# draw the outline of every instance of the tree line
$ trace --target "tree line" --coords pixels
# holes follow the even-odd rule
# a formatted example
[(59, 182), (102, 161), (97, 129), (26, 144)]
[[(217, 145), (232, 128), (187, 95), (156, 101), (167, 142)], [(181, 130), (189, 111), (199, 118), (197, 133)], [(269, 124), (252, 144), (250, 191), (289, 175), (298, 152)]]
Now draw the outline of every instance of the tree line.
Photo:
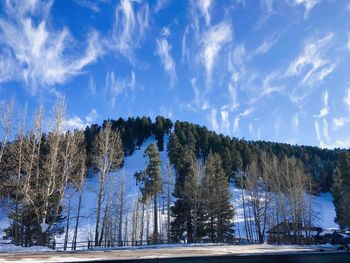
[[(82, 130), (65, 130), (65, 100), (59, 101), (49, 116), (52, 121), (47, 126), (43, 125), (46, 116), (41, 106), (33, 116), (26, 116), (26, 109), (15, 115), (14, 99), (1, 104), (0, 115), (1, 132), (0, 153), (0, 192), (2, 197), (11, 201), (10, 219), (11, 225), (6, 230), (6, 235), (17, 245), (45, 245), (51, 242), (56, 234), (65, 234), (65, 246), (68, 247), (69, 229), (73, 229), (72, 246), (76, 245), (86, 178), (91, 173), (97, 178), (97, 184), (93, 190), (96, 195), (95, 227), (91, 239), (97, 247), (107, 240), (118, 243), (131, 237), (132, 242), (143, 240), (159, 243), (162, 239), (171, 242), (229, 242), (235, 236), (245, 236), (251, 242), (266, 242), (266, 232), (270, 227), (285, 222), (291, 222), (289, 232), (302, 234), (301, 225), (311, 227), (317, 220), (317, 214), (311, 199), (306, 199), (304, 193), (316, 194), (322, 191), (332, 191), (337, 214), (336, 221), (343, 227), (350, 225), (348, 212), (350, 156), (349, 152), (340, 149), (330, 150), (307, 146), (298, 146), (260, 141), (256, 142), (241, 140), (210, 131), (206, 127), (178, 121), (173, 124), (171, 120), (158, 116), (153, 123), (149, 117), (142, 117), (104, 121), (102, 125), (91, 125)], [(150, 144), (143, 155), (148, 159), (145, 169), (133, 175), (123, 174), (124, 159), (142, 145), (153, 134), (157, 144)], [(230, 182), (241, 188), (244, 226), (241, 230), (234, 226), (235, 208), (231, 203)], [(132, 175), (139, 187), (139, 196), (128, 207), (124, 180)], [(162, 164), (159, 155), (164, 149), (164, 137), (167, 133), (170, 137), (168, 145), (168, 163)], [(70, 188), (79, 193), (77, 207), (71, 207)], [(63, 198), (69, 199), (63, 206)]]

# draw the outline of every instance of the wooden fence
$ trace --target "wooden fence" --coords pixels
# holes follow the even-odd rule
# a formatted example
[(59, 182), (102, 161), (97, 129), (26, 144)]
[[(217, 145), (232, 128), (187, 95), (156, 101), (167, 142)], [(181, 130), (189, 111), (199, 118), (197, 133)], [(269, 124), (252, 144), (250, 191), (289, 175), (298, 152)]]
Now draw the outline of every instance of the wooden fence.
[[(116, 247), (114, 248), (129, 247), (137, 247), (152, 244), (151, 240), (135, 241), (128, 241), (130, 240), (122, 241), (103, 241), (97, 246), (95, 246), (95, 242), (91, 240), (87, 240), (89, 241), (80, 241), (75, 243), (75, 244), (71, 242), (65, 243), (61, 243), (53, 242), (48, 246), (51, 248), (55, 250), (66, 251), (83, 250), (87, 249), (102, 248), (111, 248)], [(166, 244), (169, 243), (165, 240), (161, 240), (156, 244)]]

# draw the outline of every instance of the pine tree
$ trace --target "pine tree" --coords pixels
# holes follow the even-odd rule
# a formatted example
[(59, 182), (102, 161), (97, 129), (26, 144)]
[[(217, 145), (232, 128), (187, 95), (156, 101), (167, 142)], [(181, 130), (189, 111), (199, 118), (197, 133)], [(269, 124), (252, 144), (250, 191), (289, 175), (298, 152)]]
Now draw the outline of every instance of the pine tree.
[(334, 199), (334, 203), (336, 210), (336, 217), (335, 221), (342, 227), (350, 227), (350, 212), (349, 214), (350, 208), (350, 154), (347, 152), (342, 152), (339, 156), (338, 164), (333, 173), (333, 184), (332, 191)]
[(159, 152), (156, 145), (152, 143), (146, 149), (143, 156), (148, 157), (148, 162), (145, 170), (135, 174), (135, 177), (140, 186), (140, 188), (142, 195), (142, 202), (146, 204), (148, 200), (153, 199), (154, 209), (154, 218), (153, 235), (152, 239), (153, 243), (159, 243), (158, 222), (158, 211), (157, 204), (158, 198), (157, 200), (158, 193), (162, 191), (162, 178), (161, 171), (160, 167), (161, 163)]
[(206, 191), (206, 211), (208, 219), (206, 228), (211, 242), (222, 242), (229, 241), (233, 236), (233, 222), (234, 211), (232, 206), (230, 203), (230, 197), (229, 182), (222, 167), (222, 162), (220, 156), (216, 154), (209, 153), (205, 166), (205, 182), (204, 187)]
[(188, 201), (185, 196), (185, 191), (184, 187), (185, 183), (187, 177), (193, 176), (195, 172), (195, 164), (196, 160), (195, 155), (189, 146), (185, 146), (181, 152), (179, 156), (182, 157), (178, 160), (177, 167), (176, 181), (175, 183), (174, 194), (173, 194), (176, 199), (175, 204), (171, 208), (172, 215), (174, 219), (171, 223), (171, 236), (174, 242), (178, 242), (183, 239), (185, 231), (187, 234), (187, 242), (192, 243), (193, 241), (193, 227), (192, 222), (190, 205)]

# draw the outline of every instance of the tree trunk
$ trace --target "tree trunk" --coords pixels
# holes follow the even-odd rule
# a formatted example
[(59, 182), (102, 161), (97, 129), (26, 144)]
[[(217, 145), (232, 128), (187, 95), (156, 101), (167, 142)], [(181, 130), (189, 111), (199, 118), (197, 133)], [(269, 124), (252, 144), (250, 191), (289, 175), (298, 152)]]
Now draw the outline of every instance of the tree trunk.
[(154, 197), (154, 218), (153, 235), (153, 243), (156, 244), (158, 243), (158, 211), (157, 202), (158, 204), (157, 199), (157, 194), (155, 194)]
[(70, 200), (69, 198), (68, 209), (67, 221), (66, 226), (65, 236), (64, 243), (64, 251), (66, 251), (68, 243), (69, 232), (70, 222)]
[(77, 214), (75, 226), (73, 238), (72, 245), (72, 250), (76, 251), (77, 235), (78, 229), (80, 217), (80, 213), (82, 200), (82, 192), (83, 192), (81, 188), (79, 196), (77, 211)]

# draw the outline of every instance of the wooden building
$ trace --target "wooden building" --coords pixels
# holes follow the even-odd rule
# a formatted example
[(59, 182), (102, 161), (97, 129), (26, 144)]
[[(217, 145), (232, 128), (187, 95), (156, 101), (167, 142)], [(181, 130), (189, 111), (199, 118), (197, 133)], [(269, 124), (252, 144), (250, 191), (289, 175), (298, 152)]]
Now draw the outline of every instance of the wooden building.
[(315, 237), (322, 232), (322, 228), (318, 227), (305, 227), (300, 224), (290, 223), (283, 222), (273, 227), (268, 231), (267, 230), (268, 236), (268, 243), (279, 244), (315, 244), (316, 242)]

